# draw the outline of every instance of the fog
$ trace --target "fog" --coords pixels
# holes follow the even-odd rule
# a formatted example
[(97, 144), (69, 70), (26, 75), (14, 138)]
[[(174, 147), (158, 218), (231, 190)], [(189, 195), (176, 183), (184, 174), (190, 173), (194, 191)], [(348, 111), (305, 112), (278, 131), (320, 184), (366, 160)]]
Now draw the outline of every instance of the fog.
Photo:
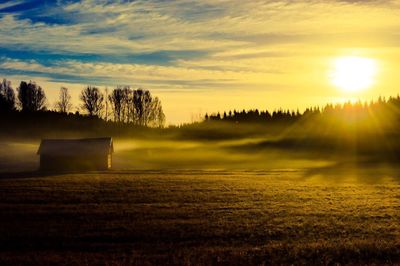
[(37, 170), (39, 166), (39, 157), (36, 153), (39, 146), (40, 141), (4, 141), (0, 143), (1, 147), (0, 152), (0, 172), (11, 172), (30, 171)]
[[(172, 170), (231, 171), (269, 171), (286, 172), (290, 171), (297, 172), (296, 178), (320, 180), (336, 182), (358, 181), (371, 183), (380, 182), (390, 179), (399, 180), (399, 169), (395, 163), (387, 162), (367, 162), (352, 154), (339, 154), (332, 152), (305, 151), (300, 149), (283, 147), (265, 143), (274, 143), (264, 138), (247, 138), (225, 141), (196, 141), (165, 139), (134, 139), (114, 138), (113, 171), (147, 170), (168, 171)], [(2, 142), (2, 148), (0, 152), (0, 172), (6, 173), (15, 172), (36, 171), (39, 166), (39, 157), (36, 153), (41, 140), (18, 141)]]

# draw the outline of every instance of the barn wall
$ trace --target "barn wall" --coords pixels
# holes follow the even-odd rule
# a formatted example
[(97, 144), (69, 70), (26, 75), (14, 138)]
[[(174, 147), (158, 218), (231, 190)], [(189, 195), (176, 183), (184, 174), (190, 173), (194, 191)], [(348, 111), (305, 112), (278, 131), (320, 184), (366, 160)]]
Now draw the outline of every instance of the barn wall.
[(107, 165), (108, 169), (112, 168), (112, 156), (111, 152), (108, 156)]
[(43, 170), (55, 170), (53, 171), (62, 170), (105, 170), (109, 169), (108, 164), (108, 155), (88, 156), (60, 156), (40, 155), (40, 169)]

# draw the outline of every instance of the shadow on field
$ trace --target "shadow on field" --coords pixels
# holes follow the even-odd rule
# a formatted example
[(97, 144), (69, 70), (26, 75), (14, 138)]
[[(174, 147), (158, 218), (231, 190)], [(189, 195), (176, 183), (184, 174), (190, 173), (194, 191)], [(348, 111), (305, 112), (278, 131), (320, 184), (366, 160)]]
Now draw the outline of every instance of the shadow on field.
[(58, 176), (67, 175), (80, 174), (101, 173), (111, 173), (108, 171), (101, 172), (95, 171), (97, 172), (89, 171), (44, 171), (36, 170), (38, 171), (33, 171), (13, 172), (0, 172), (0, 180), (3, 179), (19, 179), (38, 178), (52, 176)]
[(354, 181), (363, 183), (378, 184), (390, 180), (400, 183), (400, 167), (394, 163), (390, 163), (365, 161), (338, 161), (330, 165), (318, 167), (305, 168), (302, 180), (309, 179), (315, 177), (319, 177), (324, 180), (336, 182)]
[(4, 172), (0, 173), (0, 179), (20, 179), (33, 178), (44, 177), (52, 175), (54, 175), (54, 173), (50, 173), (38, 171), (26, 171), (22, 172)]

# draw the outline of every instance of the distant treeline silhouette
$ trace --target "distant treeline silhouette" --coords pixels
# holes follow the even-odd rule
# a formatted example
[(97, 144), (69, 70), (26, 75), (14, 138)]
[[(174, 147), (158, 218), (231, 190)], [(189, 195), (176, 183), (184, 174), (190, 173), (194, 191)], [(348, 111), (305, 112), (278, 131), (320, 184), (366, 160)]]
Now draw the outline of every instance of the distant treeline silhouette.
[[(92, 86), (87, 86), (81, 91), (80, 98), (81, 104), (78, 109), (82, 111), (89, 117), (95, 117), (114, 122), (131, 124), (137, 126), (163, 127), (165, 120), (165, 116), (162, 107), (161, 102), (158, 98), (151, 95), (150, 91), (142, 89), (132, 89), (128, 86), (121, 87), (119, 86), (112, 90), (109, 95), (107, 88), (103, 93), (99, 88)], [(40, 112), (48, 112), (49, 108), (44, 90), (33, 81), (26, 82), (22, 80), (17, 90), (17, 96), (9, 81), (4, 78), (0, 85), (0, 113), (5, 114), (15, 113), (19, 112), (26, 116), (33, 113)], [(61, 86), (58, 101), (54, 104), (55, 108), (52, 112), (58, 112), (66, 115), (72, 111), (72, 103), (68, 88)], [(77, 110), (76, 112), (77, 117), (83, 116)]]
[(378, 123), (382, 127), (391, 124), (397, 126), (400, 121), (400, 96), (387, 98), (379, 97), (377, 101), (365, 102), (358, 101), (356, 102), (348, 102), (341, 104), (327, 104), (324, 108), (319, 107), (307, 108), (304, 112), (279, 109), (272, 112), (265, 110), (259, 111), (258, 109), (237, 111), (236, 110), (225, 112), (222, 115), (219, 113), (208, 115), (207, 113), (204, 118), (205, 122), (222, 122), (245, 123), (259, 123), (263, 124), (274, 123), (290, 123), (309, 120), (331, 123), (335, 121), (355, 125), (359, 125), (362, 123), (370, 124)]

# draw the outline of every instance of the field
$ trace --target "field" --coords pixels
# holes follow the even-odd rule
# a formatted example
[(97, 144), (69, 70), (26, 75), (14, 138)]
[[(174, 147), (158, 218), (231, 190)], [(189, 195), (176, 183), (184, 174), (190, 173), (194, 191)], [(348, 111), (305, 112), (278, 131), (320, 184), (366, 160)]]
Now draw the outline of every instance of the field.
[(52, 175), (41, 175), (37, 173), (0, 174), (0, 265), (36, 264), (41, 265), (167, 265), (171, 264), (190, 265), (203, 265), (224, 264), (228, 265), (311, 264), (400, 264), (400, 186), (396, 176), (382, 175), (375, 179), (363, 178), (364, 172), (357, 173), (344, 171), (328, 177), (301, 169), (297, 170), (213, 171), (192, 170), (132, 171), (114, 171), (103, 173)]

